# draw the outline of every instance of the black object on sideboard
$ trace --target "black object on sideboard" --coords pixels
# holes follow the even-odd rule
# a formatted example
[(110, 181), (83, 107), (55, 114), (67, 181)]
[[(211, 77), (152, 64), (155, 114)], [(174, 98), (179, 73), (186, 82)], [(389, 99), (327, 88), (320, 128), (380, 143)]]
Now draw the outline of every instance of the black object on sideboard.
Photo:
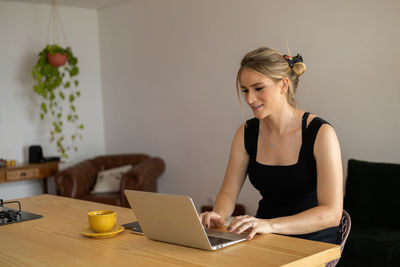
[(29, 162), (30, 164), (43, 163), (47, 162), (60, 161), (60, 157), (45, 157), (43, 156), (42, 147), (39, 145), (33, 145), (29, 147)]

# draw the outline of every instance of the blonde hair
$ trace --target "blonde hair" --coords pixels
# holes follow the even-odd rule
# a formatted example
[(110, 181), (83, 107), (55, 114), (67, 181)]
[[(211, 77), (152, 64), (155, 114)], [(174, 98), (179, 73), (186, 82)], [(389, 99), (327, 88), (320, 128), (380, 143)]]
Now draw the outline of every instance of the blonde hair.
[(305, 64), (301, 62), (297, 62), (291, 68), (289, 65), (284, 56), (280, 53), (267, 47), (261, 47), (257, 49), (249, 52), (243, 57), (237, 75), (236, 84), (237, 94), (241, 105), (240, 96), (240, 76), (243, 69), (247, 68), (257, 72), (268, 77), (277, 83), (286, 77), (289, 81), (286, 97), (289, 104), (294, 107), (296, 106), (296, 102), (295, 95), (298, 83), (299, 77), (301, 75), (305, 72), (306, 68)]

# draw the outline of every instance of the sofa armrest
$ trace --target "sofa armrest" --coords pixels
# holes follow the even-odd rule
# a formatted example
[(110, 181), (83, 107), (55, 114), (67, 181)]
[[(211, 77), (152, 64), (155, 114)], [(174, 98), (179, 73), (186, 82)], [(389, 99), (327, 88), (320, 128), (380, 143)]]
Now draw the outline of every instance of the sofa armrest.
[(132, 169), (125, 173), (121, 179), (121, 183), (120, 187), (121, 191), (126, 189), (135, 190), (142, 190), (146, 185), (146, 184), (151, 182), (155, 180), (162, 174), (165, 169), (165, 164), (163, 160), (159, 158), (149, 158), (133, 166)]
[(68, 197), (76, 198), (80, 196), (85, 195), (89, 193), (95, 180), (97, 175), (97, 171), (89, 160), (85, 161), (67, 168), (59, 172), (55, 176), (55, 182), (60, 195)]
[(125, 173), (121, 179), (120, 189), (123, 206), (128, 206), (127, 203), (124, 192), (125, 189), (135, 190), (150, 191), (156, 191), (156, 181), (159, 176), (163, 173), (165, 169), (165, 165), (164, 161), (160, 158), (148, 158), (137, 164), (132, 167), (132, 169)]

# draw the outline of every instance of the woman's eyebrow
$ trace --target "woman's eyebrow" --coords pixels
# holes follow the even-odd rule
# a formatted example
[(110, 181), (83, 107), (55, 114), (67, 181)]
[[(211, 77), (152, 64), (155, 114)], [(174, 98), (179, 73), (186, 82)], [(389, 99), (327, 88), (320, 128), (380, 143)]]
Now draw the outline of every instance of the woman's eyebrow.
[[(255, 87), (259, 85), (260, 85), (264, 84), (262, 82), (259, 82), (255, 83), (249, 86), (251, 87)], [(243, 89), (247, 89), (245, 86), (241, 85), (240, 87)]]
[(257, 85), (261, 85), (264, 83), (260, 82), (259, 82), (252, 84), (251, 87), (256, 87)]

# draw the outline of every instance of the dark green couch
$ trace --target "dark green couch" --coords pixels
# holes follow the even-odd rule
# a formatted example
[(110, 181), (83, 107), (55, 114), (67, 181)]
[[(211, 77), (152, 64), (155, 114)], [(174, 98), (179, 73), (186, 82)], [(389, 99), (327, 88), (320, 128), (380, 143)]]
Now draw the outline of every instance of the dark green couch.
[(344, 209), (350, 214), (352, 222), (352, 227), (340, 261), (337, 266), (345, 267), (370, 266), (378, 267), (393, 266), (400, 267), (400, 164), (377, 163), (355, 160), (351, 159), (348, 163), (348, 173), (346, 185), (346, 193), (344, 201)]

